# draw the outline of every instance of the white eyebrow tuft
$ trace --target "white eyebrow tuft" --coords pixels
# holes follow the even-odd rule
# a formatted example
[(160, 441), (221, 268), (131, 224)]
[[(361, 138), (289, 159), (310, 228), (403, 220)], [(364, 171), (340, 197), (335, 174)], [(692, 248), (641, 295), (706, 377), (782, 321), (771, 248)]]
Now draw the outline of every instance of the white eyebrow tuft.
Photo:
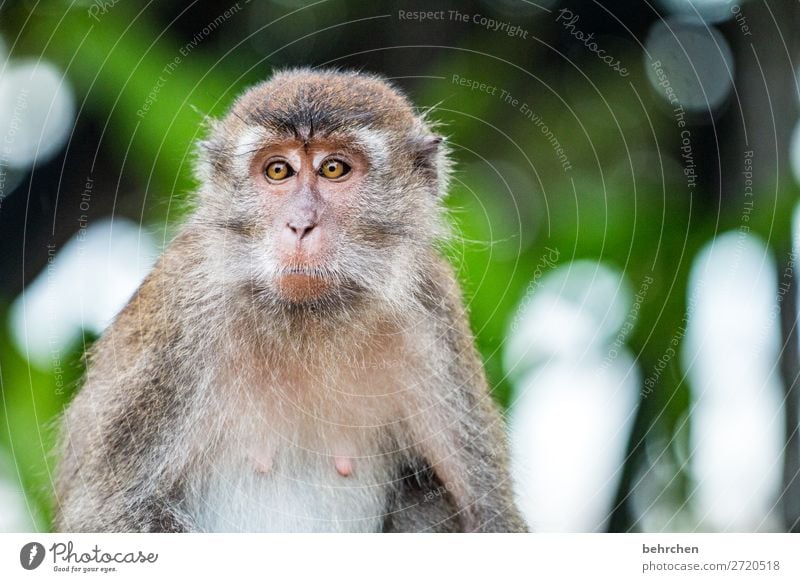
[(265, 137), (263, 130), (253, 126), (248, 126), (243, 131), (236, 141), (235, 152), (236, 157), (246, 157), (258, 150), (260, 144), (264, 141)]
[(367, 128), (360, 128), (353, 131), (354, 138), (362, 145), (364, 150), (375, 166), (382, 166), (388, 163), (390, 152), (388, 135), (383, 131)]

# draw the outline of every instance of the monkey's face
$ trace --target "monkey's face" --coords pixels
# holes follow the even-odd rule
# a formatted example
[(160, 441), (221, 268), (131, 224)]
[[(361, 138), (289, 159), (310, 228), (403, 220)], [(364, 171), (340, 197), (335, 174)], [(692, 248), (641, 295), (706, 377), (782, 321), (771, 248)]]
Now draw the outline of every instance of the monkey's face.
[(446, 162), (437, 138), (398, 92), (377, 78), (351, 73), (318, 73), (306, 72), (284, 73), (243, 95), (206, 144), (201, 178), (207, 185), (197, 214), (203, 222), (221, 226), (226, 234), (224, 263), (238, 279), (250, 281), (260, 296), (279, 306), (320, 308), (349, 307), (374, 298), (394, 305), (406, 299), (419, 271), (419, 263), (442, 233), (440, 202)]
[(253, 159), (250, 172), (257, 199), (258, 210), (265, 227), (262, 243), (269, 252), (262, 255), (273, 290), (288, 301), (299, 303), (313, 301), (340, 290), (338, 286), (353, 283), (352, 279), (348, 281), (343, 267), (344, 249), (352, 242), (348, 236), (358, 215), (358, 203), (365, 192), (365, 178), (370, 168), (364, 155), (343, 143), (330, 139), (322, 139), (305, 142), (298, 139), (289, 139), (266, 145)]

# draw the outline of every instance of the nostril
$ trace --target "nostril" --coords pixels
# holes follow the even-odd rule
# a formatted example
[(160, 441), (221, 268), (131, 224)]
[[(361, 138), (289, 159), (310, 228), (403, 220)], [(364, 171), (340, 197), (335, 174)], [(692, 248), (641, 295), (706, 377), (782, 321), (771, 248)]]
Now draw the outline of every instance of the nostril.
[(293, 222), (291, 221), (287, 223), (287, 227), (297, 236), (298, 240), (301, 240), (307, 236), (315, 227), (317, 223), (309, 222)]

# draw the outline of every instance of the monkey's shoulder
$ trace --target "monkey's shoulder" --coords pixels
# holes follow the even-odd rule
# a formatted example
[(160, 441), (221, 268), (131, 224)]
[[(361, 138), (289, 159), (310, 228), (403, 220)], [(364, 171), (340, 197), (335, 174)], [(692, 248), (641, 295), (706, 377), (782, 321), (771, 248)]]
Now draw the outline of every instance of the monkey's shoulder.
[(437, 253), (431, 252), (425, 258), (418, 282), (414, 291), (415, 299), (428, 311), (435, 314), (451, 312), (463, 307), (462, 295), (457, 276), (453, 267), (446, 259)]
[(203, 286), (200, 280), (203, 274), (197, 269), (192, 267), (200, 262), (199, 235), (189, 230), (183, 230), (167, 248), (124, 307), (118, 314), (97, 344), (94, 355), (108, 347), (125, 352), (129, 349), (137, 350), (173, 343), (180, 331), (184, 320), (197, 319), (193, 311), (207, 302), (197, 290)]

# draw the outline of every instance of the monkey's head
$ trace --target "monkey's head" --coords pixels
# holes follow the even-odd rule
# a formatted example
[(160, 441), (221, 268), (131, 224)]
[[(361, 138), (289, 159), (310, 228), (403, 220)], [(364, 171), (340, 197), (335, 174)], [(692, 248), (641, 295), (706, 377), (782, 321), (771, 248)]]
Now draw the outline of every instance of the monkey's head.
[(416, 114), (406, 97), (382, 78), (355, 72), (301, 70), (282, 72), (242, 94), (224, 119), (212, 123), (209, 138), (202, 143), (198, 176), (202, 184), (196, 220), (223, 235), (218, 251), (229, 275), (252, 283), (260, 295), (277, 305), (294, 309), (354, 306), (366, 300), (382, 300), (392, 304), (405, 299), (433, 245), (443, 234), (441, 199), (446, 189), (448, 162), (442, 141), (422, 115)]

